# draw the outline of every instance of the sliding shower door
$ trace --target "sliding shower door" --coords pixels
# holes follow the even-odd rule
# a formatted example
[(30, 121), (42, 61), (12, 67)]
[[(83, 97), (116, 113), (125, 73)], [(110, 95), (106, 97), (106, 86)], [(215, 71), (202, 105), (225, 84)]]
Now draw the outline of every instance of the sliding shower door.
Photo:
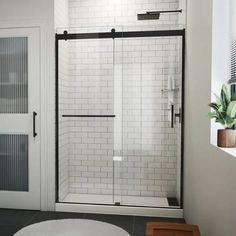
[(180, 189), (181, 151), (182, 99), (182, 37), (172, 37), (160, 37), (130, 38), (116, 39), (116, 42), (122, 41), (123, 45), (122, 50), (122, 93), (120, 116), (121, 122), (115, 119), (115, 126), (120, 125), (121, 137), (120, 155), (122, 160), (119, 168), (115, 169), (115, 176), (118, 175), (120, 186), (115, 186), (115, 191), (120, 192), (121, 205), (157, 207), (178, 207), (181, 203)]
[(183, 110), (182, 104), (183, 64), (183, 31), (142, 31), (124, 32), (116, 30), (95, 33), (91, 29), (86, 33), (70, 34), (66, 33), (57, 35), (58, 108), (57, 112), (58, 136), (58, 162), (59, 166), (58, 179), (58, 201), (73, 203), (121, 205), (153, 207), (179, 207), (181, 203), (181, 154)]
[(60, 59), (59, 62), (59, 159), (59, 201), (72, 202), (102, 204), (113, 204), (114, 200), (114, 168), (113, 164), (114, 148), (114, 121), (115, 117), (114, 108), (114, 39), (96, 39), (82, 39), (67, 41), (60, 41), (59, 46)]

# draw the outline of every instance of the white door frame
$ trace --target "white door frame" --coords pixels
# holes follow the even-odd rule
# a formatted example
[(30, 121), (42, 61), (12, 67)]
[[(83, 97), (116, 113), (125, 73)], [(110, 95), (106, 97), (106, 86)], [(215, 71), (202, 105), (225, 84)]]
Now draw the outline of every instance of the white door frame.
[[(40, 159), (41, 167), (40, 165), (41, 181), (41, 207), (40, 207), (42, 211), (51, 210), (55, 210), (55, 132), (54, 123), (55, 119), (54, 114), (55, 101), (54, 97), (55, 71), (54, 69), (55, 65), (54, 60), (55, 62), (54, 44), (54, 28), (50, 29), (46, 20), (28, 19), (27, 20), (15, 21), (0, 21), (0, 29), (15, 28), (32, 28), (37, 27), (40, 31), (40, 109), (39, 114), (41, 114), (41, 127), (40, 131), (41, 139), (40, 145), (41, 155)], [(53, 62), (49, 56), (51, 52), (52, 54)], [(49, 123), (53, 121), (52, 125)]]
[(24, 135), (28, 140), (28, 145), (25, 144), (27, 148), (29, 157), (28, 162), (29, 167), (28, 172), (29, 177), (28, 182), (28, 190), (18, 191), (13, 189), (10, 191), (3, 189), (0, 194), (1, 198), (1, 207), (9, 208), (32, 209), (40, 209), (40, 180), (40, 139), (41, 141), (40, 133), (36, 138), (33, 134), (32, 125), (33, 121), (36, 128), (40, 129), (40, 121), (33, 118), (33, 113), (40, 111), (40, 99), (39, 101), (40, 93), (40, 62), (39, 51), (40, 47), (39, 28), (9, 28), (0, 30), (0, 38), (2, 39), (10, 37), (15, 38), (19, 37), (27, 39), (28, 72), (27, 70), (28, 78), (25, 78), (24, 84), (27, 80), (28, 99), (26, 107), (29, 109), (20, 113), (14, 110), (12, 114), (4, 111), (1, 115), (1, 134), (9, 136), (18, 137), (14, 135)]

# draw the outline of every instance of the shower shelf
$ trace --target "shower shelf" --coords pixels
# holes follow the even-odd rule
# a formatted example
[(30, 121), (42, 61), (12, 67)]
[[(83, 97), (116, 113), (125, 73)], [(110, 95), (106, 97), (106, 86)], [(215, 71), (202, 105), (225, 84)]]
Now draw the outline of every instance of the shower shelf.
[(163, 89), (160, 91), (165, 92), (178, 91), (179, 91), (179, 88), (174, 88), (176, 89)]
[(117, 116), (114, 115), (62, 115), (62, 117), (85, 117), (86, 118), (91, 117), (106, 118), (113, 118)]

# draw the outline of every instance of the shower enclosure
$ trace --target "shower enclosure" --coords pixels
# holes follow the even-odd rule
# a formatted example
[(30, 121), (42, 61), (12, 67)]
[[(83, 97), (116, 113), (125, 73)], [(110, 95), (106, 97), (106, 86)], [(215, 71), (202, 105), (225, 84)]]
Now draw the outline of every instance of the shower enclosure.
[(184, 116), (184, 50), (185, 34), (184, 30), (163, 30), (125, 31), (117, 28), (98, 31), (91, 29), (81, 29), (74, 34), (73, 28), (56, 35), (56, 89), (57, 173), (57, 202), (64, 203), (97, 204), (105, 205), (182, 208), (182, 165)]

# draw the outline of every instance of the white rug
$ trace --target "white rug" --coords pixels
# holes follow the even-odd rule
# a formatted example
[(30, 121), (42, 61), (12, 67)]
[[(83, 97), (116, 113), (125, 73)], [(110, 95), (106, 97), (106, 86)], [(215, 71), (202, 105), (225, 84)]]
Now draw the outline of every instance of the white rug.
[(64, 219), (62, 220), (58, 220), (46, 221), (31, 225), (24, 228), (17, 232), (14, 236), (95, 236), (93, 235), (100, 236), (130, 236), (126, 231), (114, 225), (98, 221), (81, 219)]

